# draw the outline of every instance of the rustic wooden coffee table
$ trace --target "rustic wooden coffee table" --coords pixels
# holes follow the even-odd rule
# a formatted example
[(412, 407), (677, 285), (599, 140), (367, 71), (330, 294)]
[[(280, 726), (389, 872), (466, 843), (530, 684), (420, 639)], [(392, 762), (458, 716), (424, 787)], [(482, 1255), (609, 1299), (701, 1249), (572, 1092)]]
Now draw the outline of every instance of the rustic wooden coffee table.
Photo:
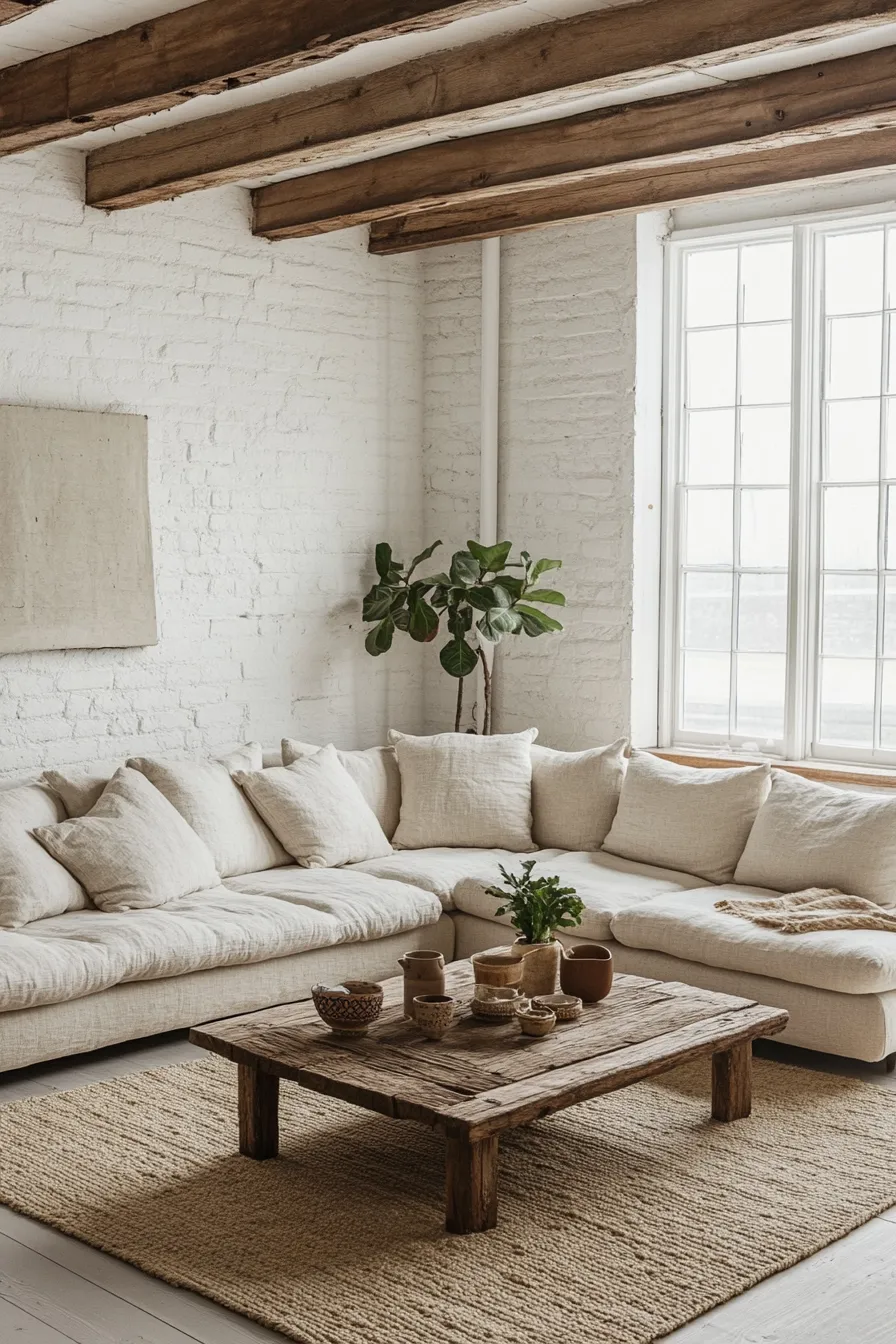
[(473, 978), (470, 962), (458, 962), (446, 969), (447, 991), (462, 1001), (457, 1023), (441, 1041), (429, 1041), (402, 1014), (403, 977), (386, 981), (383, 1016), (365, 1037), (335, 1036), (323, 1025), (308, 1001), (204, 1025), (191, 1031), (191, 1041), (237, 1063), (239, 1074), (239, 1144), (241, 1153), (261, 1161), (278, 1155), (278, 1091), (281, 1078), (393, 1118), (419, 1121), (446, 1133), (447, 1229), (457, 1233), (480, 1232), (496, 1226), (499, 1132), (660, 1073), (700, 1056), (712, 1056), (712, 1116), (719, 1121), (734, 1121), (751, 1113), (751, 1040), (784, 1030), (787, 1012), (680, 984), (618, 975), (611, 995), (600, 1004), (587, 1005), (579, 1022), (558, 1025), (554, 1033), (543, 1039), (523, 1038), (516, 1023), (491, 1023), (473, 1019), (465, 1006), (472, 996)]

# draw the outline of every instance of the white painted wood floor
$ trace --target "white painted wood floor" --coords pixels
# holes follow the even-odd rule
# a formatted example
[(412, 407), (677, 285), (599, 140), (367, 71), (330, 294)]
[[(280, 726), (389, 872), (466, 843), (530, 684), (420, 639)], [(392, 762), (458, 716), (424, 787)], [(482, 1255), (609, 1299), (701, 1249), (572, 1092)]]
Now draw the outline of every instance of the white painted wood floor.
[[(283, 1338), (194, 1294), (168, 1286), (117, 1260), (0, 1206), (0, 1344), (250, 1344), (282, 1344)], [(893, 1344), (896, 1339), (896, 1208), (799, 1265), (767, 1281), (666, 1338), (676, 1344)], [(0, 1103), (74, 1088), (122, 1074), (206, 1056), (180, 1036), (170, 1036), (0, 1076)], [(883, 1076), (880, 1069), (764, 1043), (761, 1054), (810, 1067), (851, 1074), (896, 1088), (896, 1075)]]

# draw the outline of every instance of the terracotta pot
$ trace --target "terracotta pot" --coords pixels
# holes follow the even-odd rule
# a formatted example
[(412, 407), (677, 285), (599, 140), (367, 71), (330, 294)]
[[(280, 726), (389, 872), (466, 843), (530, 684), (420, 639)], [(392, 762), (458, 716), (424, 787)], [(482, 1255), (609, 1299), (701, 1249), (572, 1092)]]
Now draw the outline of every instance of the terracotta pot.
[(471, 959), (476, 984), (499, 988), (519, 985), (522, 974), (522, 965), (519, 957), (512, 950), (501, 948), (474, 953)]
[(451, 1026), (456, 1008), (456, 998), (442, 994), (417, 996), (414, 1002), (414, 1013), (417, 1025), (424, 1035), (431, 1039), (441, 1039)]
[(400, 958), (398, 963), (404, 970), (404, 1015), (409, 1018), (415, 1018), (414, 999), (419, 996), (444, 995), (445, 990), (444, 955), (437, 951), (423, 950), (409, 953)]
[(557, 1016), (551, 1009), (532, 1007), (516, 1011), (516, 1018), (524, 1035), (535, 1037), (543, 1037), (551, 1033), (557, 1025)]
[(560, 966), (560, 981), (563, 992), (580, 997), (586, 1003), (594, 1003), (606, 998), (611, 991), (613, 980), (613, 957), (609, 949), (600, 945), (581, 945), (568, 949), (564, 949)]
[(558, 941), (535, 944), (529, 944), (519, 938), (513, 945), (513, 953), (522, 960), (521, 989), (524, 996), (528, 998), (554, 993), (557, 989), (558, 977), (562, 948)]

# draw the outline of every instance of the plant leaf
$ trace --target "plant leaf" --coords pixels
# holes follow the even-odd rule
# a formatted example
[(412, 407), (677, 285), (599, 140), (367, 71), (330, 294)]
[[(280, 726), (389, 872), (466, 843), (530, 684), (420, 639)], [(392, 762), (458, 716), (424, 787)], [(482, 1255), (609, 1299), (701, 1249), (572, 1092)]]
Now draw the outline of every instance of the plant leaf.
[(365, 641), (365, 649), (373, 656), (377, 656), (389, 650), (391, 646), (395, 627), (394, 621), (388, 616), (369, 632)]
[(483, 572), (488, 573), (498, 573), (507, 562), (512, 546), (512, 542), (504, 542), (491, 546), (484, 546), (480, 543), (473, 541), (468, 541), (468, 550), (478, 562)]
[(489, 586), (490, 590), (493, 594), (493, 606), (500, 607), (508, 608), (512, 605), (514, 598), (504, 583), (502, 578), (501, 582), (493, 581)]
[(384, 584), (374, 585), (364, 599), (362, 607), (362, 616), (364, 621), (381, 621), (390, 613), (397, 596), (392, 588)]
[(539, 610), (520, 603), (514, 608), (521, 616), (525, 633), (531, 637), (537, 637), (542, 634), (553, 631), (563, 630), (562, 624)]
[(382, 580), (386, 580), (394, 566), (392, 556), (392, 549), (390, 545), (386, 543), (377, 543), (375, 550), (375, 562), (378, 575)]
[(465, 596), (466, 601), (477, 610), (486, 612), (496, 605), (492, 585), (481, 585), (473, 587), (466, 591)]
[(440, 617), (430, 604), (421, 598), (411, 603), (409, 607), (410, 614), (409, 631), (411, 638), (418, 642), (428, 642), (438, 630)]
[(470, 645), (462, 638), (455, 638), (445, 645), (440, 654), (440, 662), (445, 671), (451, 676), (459, 679), (470, 675), (476, 668), (478, 664), (478, 658), (476, 653)]
[(566, 596), (557, 590), (545, 589), (534, 589), (526, 592), (525, 597), (527, 602), (534, 601), (541, 603), (562, 606), (566, 605)]
[(532, 582), (537, 580), (542, 574), (562, 567), (562, 561), (551, 559), (539, 559), (532, 568), (531, 575)]
[(414, 557), (409, 568), (407, 577), (410, 578), (417, 566), (425, 560), (429, 559), (443, 543), (439, 540)]
[(479, 563), (469, 552), (461, 551), (453, 555), (450, 570), (451, 583), (460, 587), (467, 588), (471, 585), (478, 583), (480, 576), (480, 568)]

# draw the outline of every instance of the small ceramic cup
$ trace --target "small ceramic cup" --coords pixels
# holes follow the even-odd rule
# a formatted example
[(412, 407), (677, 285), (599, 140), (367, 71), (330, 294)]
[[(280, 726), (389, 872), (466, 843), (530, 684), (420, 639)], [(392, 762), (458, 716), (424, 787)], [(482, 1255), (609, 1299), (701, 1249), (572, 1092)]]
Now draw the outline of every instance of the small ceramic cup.
[(530, 1007), (516, 1010), (516, 1016), (523, 1034), (532, 1037), (545, 1037), (553, 1031), (557, 1023), (557, 1016), (551, 1009)]
[(457, 1001), (454, 997), (446, 995), (424, 995), (415, 997), (413, 1001), (416, 1024), (427, 1038), (439, 1040), (444, 1036), (452, 1024)]
[(470, 1005), (473, 1015), (481, 1019), (492, 1020), (510, 1019), (518, 1007), (524, 1006), (526, 1001), (516, 986), (506, 986), (498, 987), (478, 984), (474, 988), (474, 995)]
[(573, 1021), (581, 1017), (583, 1009), (582, 999), (576, 996), (562, 993), (557, 993), (549, 995), (539, 996), (532, 1000), (532, 1008), (544, 1008), (554, 1012), (557, 1018), (558, 1022)]

